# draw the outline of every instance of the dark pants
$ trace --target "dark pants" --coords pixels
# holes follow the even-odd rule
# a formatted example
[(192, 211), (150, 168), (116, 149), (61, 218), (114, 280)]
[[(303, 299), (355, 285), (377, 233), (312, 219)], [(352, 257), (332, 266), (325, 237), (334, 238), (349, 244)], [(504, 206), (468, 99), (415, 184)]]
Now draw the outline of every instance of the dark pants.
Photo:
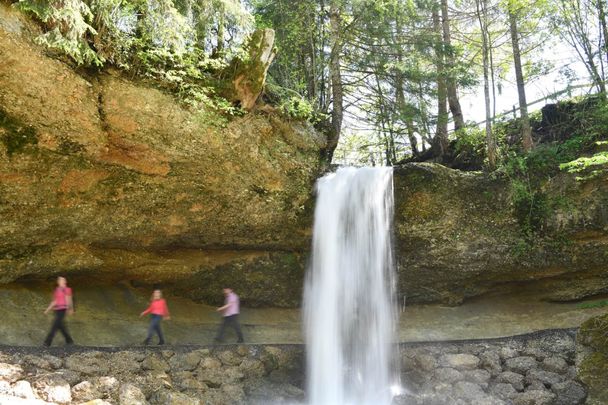
[(72, 344), (73, 340), (69, 334), (64, 321), (66, 313), (66, 309), (61, 310), (54, 310), (55, 317), (50, 331), (46, 338), (44, 343), (46, 346), (50, 346), (57, 331), (60, 331), (64, 337), (67, 344)]
[(232, 327), (236, 333), (238, 338), (237, 342), (242, 342), (244, 341), (240, 326), (238, 320), (238, 314), (224, 317), (216, 338), (216, 340), (221, 341), (223, 340), (224, 335), (226, 327)]
[(145, 344), (149, 344), (155, 331), (159, 338), (159, 344), (165, 344), (164, 339), (160, 325), (162, 320), (162, 316), (160, 315), (152, 314), (150, 318), (150, 323), (146, 340), (145, 339)]

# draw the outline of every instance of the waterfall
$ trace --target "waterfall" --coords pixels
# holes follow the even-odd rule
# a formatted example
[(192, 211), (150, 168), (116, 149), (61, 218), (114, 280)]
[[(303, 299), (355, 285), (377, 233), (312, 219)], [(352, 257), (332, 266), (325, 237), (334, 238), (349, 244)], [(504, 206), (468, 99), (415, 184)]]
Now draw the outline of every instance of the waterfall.
[(308, 386), (309, 403), (314, 405), (367, 404), (390, 404), (398, 381), (398, 373), (392, 365), (398, 357), (394, 343), (396, 319), (394, 300), (395, 284), (391, 238), (393, 199), (392, 168), (343, 168), (322, 178), (317, 182), (317, 200), (315, 213), (312, 260), (308, 271), (304, 296), (305, 331), (307, 348)]

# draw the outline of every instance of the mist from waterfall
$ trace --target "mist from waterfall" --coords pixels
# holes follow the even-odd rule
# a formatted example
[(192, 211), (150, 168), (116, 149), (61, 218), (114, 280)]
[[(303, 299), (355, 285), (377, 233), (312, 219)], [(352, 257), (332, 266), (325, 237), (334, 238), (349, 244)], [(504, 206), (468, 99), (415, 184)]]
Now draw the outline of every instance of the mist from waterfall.
[(309, 404), (316, 405), (365, 404), (391, 404), (394, 388), (398, 387), (397, 348), (394, 342), (396, 321), (394, 300), (396, 280), (392, 250), (393, 185), (392, 168), (343, 168), (322, 178), (317, 182), (317, 199), (315, 213), (312, 260), (308, 271), (304, 296), (305, 331), (307, 348), (308, 392)]

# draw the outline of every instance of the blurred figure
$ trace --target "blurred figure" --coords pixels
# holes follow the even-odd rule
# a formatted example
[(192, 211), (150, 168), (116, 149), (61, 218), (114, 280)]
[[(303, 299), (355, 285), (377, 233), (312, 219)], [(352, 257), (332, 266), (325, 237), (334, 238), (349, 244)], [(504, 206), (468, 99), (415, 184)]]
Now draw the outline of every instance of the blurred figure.
[(225, 298), (224, 306), (217, 308), (217, 311), (222, 313), (223, 317), (223, 321), (218, 332), (217, 338), (213, 339), (217, 342), (223, 342), (224, 333), (227, 326), (233, 327), (238, 337), (237, 343), (242, 343), (244, 340), (238, 320), (238, 316), (240, 311), (240, 304), (238, 295), (234, 293), (231, 288), (224, 288), (223, 291)]
[(147, 336), (144, 342), (145, 346), (149, 344), (153, 334), (155, 331), (159, 338), (159, 345), (163, 345), (165, 343), (160, 324), (161, 324), (162, 319), (170, 320), (170, 316), (166, 302), (162, 297), (162, 293), (160, 289), (155, 289), (153, 293), (149, 307), (139, 315), (140, 317), (150, 313), (150, 323)]
[(60, 331), (64, 337), (67, 345), (73, 344), (73, 340), (67, 330), (65, 322), (66, 313), (70, 315), (73, 314), (73, 307), (72, 292), (71, 288), (67, 287), (67, 280), (63, 277), (57, 277), (57, 288), (54, 290), (53, 299), (47, 308), (44, 312), (46, 314), (53, 310), (55, 315), (51, 329), (44, 342), (47, 347), (51, 345), (57, 331)]

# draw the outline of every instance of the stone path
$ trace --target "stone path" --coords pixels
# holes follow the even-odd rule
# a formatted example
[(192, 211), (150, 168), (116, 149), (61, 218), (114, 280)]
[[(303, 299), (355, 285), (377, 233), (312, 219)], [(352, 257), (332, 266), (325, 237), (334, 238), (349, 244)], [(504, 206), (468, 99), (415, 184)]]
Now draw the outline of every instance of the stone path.
[[(607, 312), (606, 308), (582, 309), (578, 303), (559, 304), (535, 301), (533, 296), (493, 296), (472, 300), (459, 307), (447, 307), (438, 305), (407, 306), (400, 316), (400, 341), (407, 342), (477, 339), (517, 335), (545, 329), (561, 329), (578, 327), (587, 318)], [(80, 287), (75, 290), (76, 304), (76, 315), (69, 320), (69, 328), (78, 344), (96, 346), (126, 346), (139, 344), (145, 336), (147, 320), (137, 316), (146, 306), (149, 292), (119, 285), (109, 287)], [(33, 285), (4, 286), (0, 291), (0, 304), (4, 309), (3, 325), (0, 329), (0, 344), (11, 345), (40, 345), (52, 319), (42, 313), (49, 300), (47, 286)], [(207, 344), (212, 342), (220, 318), (214, 308), (188, 300), (167, 296), (173, 319), (163, 325), (169, 344)], [(243, 308), (241, 319), (247, 342), (252, 343), (302, 343), (302, 330), (299, 311), (290, 309), (259, 309)], [(57, 336), (54, 344), (61, 344), (61, 337)], [(228, 340), (236, 338), (229, 336)]]

